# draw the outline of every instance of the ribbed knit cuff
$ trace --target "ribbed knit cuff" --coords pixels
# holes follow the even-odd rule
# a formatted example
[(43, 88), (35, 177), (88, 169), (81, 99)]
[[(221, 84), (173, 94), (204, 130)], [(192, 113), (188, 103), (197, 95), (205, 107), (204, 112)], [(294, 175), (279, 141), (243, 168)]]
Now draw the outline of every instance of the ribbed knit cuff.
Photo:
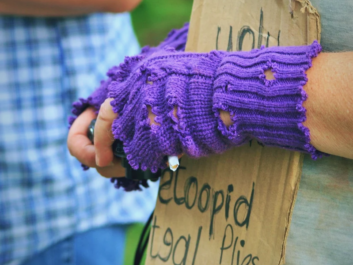
[[(253, 139), (257, 140), (267, 146), (274, 146), (303, 152), (310, 153), (313, 159), (320, 157), (324, 154), (316, 149), (310, 144), (310, 130), (301, 124), (306, 120), (306, 111), (302, 103), (308, 98), (303, 88), (307, 81), (306, 72), (312, 65), (312, 58), (317, 56), (322, 47), (315, 41), (312, 45), (296, 47), (279, 47), (263, 48), (246, 53), (230, 53), (223, 58), (217, 71), (214, 84), (213, 109), (218, 119), (218, 128), (235, 146)], [(219, 117), (219, 109), (230, 113), (233, 124), (227, 128)], [(269, 69), (273, 72), (275, 80), (267, 80), (264, 73)]]

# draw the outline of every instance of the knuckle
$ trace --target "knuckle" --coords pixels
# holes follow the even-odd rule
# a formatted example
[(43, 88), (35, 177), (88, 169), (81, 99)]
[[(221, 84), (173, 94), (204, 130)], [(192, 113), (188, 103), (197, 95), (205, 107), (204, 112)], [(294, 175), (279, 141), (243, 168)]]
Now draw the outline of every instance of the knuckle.
[(111, 122), (112, 119), (116, 117), (114, 116), (117, 115), (113, 112), (112, 107), (110, 103), (112, 100), (111, 98), (107, 98), (102, 104), (100, 108), (99, 113), (98, 115), (100, 119), (104, 121)]
[(89, 156), (91, 155), (85, 154), (84, 154), (81, 162), (87, 166), (91, 167), (95, 167), (96, 166), (95, 159), (96, 158)]
[(95, 140), (94, 145), (96, 152), (99, 156), (101, 156), (110, 155), (112, 152), (111, 146), (114, 142), (114, 138), (112, 137), (110, 137), (111, 132), (110, 131), (106, 133), (108, 134), (109, 132), (109, 137), (105, 137), (104, 139), (99, 139), (99, 138)]

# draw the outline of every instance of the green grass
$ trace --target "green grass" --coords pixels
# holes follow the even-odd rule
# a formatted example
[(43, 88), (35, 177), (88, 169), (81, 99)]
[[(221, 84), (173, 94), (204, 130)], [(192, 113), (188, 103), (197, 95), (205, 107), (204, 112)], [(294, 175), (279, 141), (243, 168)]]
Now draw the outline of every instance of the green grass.
[[(125, 256), (124, 261), (124, 265), (132, 265), (134, 261), (135, 254), (139, 239), (143, 229), (144, 225), (145, 224), (135, 224), (130, 226), (127, 232), (126, 243)], [(141, 264), (144, 264), (145, 260), (145, 256), (141, 262)]]
[[(132, 18), (134, 29), (139, 41), (140, 45), (143, 46), (147, 45), (154, 46), (158, 45), (167, 35), (170, 30), (174, 28), (181, 28), (185, 22), (188, 22), (190, 18), (192, 5), (192, 0), (144, 0), (132, 13)], [(129, 227), (127, 234), (126, 248), (125, 255), (124, 265), (132, 265), (134, 259), (137, 246), (144, 224), (134, 224)], [(140, 264), (144, 264), (144, 260)]]

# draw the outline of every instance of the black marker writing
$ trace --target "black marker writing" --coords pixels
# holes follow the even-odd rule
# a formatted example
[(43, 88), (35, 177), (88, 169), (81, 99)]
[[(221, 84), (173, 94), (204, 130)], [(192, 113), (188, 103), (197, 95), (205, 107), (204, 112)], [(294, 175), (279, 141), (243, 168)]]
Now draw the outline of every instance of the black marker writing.
[[(253, 201), (255, 184), (253, 182), (252, 193), (251, 191), (250, 203), (245, 196), (243, 196), (239, 197), (235, 204), (233, 212), (234, 216), (234, 220), (236, 225), (241, 227), (245, 225), (248, 230), (250, 219), (250, 217), (252, 206)], [(247, 213), (245, 218), (243, 221), (239, 221), (238, 214), (239, 210), (242, 205), (246, 206), (247, 208)]]
[[(214, 218), (216, 214), (220, 211), (223, 206), (224, 202), (224, 194), (223, 190), (218, 190), (220, 191), (216, 191), (213, 195), (213, 205), (211, 211), (211, 216), (209, 232), (209, 237), (211, 238), (213, 234)], [(218, 203), (219, 197), (221, 198), (220, 203)]]
[[(188, 255), (191, 245), (194, 241), (193, 242), (192, 237), (190, 234), (186, 236), (181, 235), (174, 244), (174, 237), (172, 229), (169, 226), (166, 230), (163, 237), (163, 245), (158, 247), (158, 252), (155, 254), (153, 254), (153, 249), (156, 231), (161, 228), (157, 224), (157, 216), (155, 216), (153, 223), (151, 227), (151, 238), (149, 256), (153, 259), (157, 258), (164, 262), (168, 262), (171, 258), (174, 265), (186, 265)], [(196, 260), (202, 232), (202, 225), (198, 229), (192, 261), (191, 265), (194, 265)], [(179, 257), (180, 252), (182, 253), (182, 257), (180, 261), (176, 261), (176, 258)], [(168, 253), (162, 256), (160, 253), (163, 250), (168, 250), (164, 253)], [(178, 254), (175, 253), (178, 251)]]
[[(243, 44), (246, 36), (249, 36), (251, 39), (251, 49), (255, 49), (255, 43), (256, 39), (254, 30), (252, 30), (250, 26), (246, 25), (244, 25), (244, 26), (240, 28), (237, 35), (236, 48), (237, 51), (242, 51), (243, 49)], [(271, 35), (269, 31), (265, 37), (263, 31), (264, 29), (264, 13), (261, 7), (260, 12), (259, 25), (257, 39), (257, 43), (256, 47), (259, 48), (263, 45), (263, 39), (265, 38), (266, 40), (266, 47), (269, 47), (269, 40)], [(231, 25), (229, 30), (228, 37), (228, 42), (226, 50), (229, 51), (233, 51), (233, 28)], [(219, 44), (219, 40), (221, 36), (221, 33), (222, 29), (219, 25), (217, 28), (215, 48), (218, 50), (220, 49)], [(280, 46), (280, 36), (281, 31), (279, 29), (277, 37), (277, 45)]]

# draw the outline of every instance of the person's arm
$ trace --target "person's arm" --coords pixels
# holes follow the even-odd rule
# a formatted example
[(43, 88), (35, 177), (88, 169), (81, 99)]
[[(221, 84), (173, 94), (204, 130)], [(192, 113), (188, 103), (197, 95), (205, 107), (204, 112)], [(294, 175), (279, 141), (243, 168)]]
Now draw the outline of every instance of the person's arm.
[[(353, 159), (353, 52), (346, 52), (342, 53), (322, 53), (317, 57), (313, 59), (311, 68), (306, 71), (308, 81), (304, 87), (308, 97), (303, 105), (306, 109), (307, 120), (303, 123), (310, 131), (311, 144), (317, 149), (325, 153), (343, 157)], [(229, 113), (225, 112), (221, 112), (221, 118), (227, 126), (232, 124)], [(270, 71), (266, 73), (267, 79), (274, 79)]]
[[(303, 124), (310, 129), (311, 143), (314, 147), (322, 152), (347, 158), (353, 159), (353, 87), (350, 86), (353, 84), (353, 52), (346, 52), (344, 53), (321, 53), (318, 57), (313, 59), (313, 63), (311, 68), (307, 72), (308, 81), (304, 88), (308, 95), (308, 99), (304, 102), (304, 106), (307, 110), (307, 119)], [(111, 130), (112, 123), (117, 116), (114, 113), (110, 104), (110, 98), (102, 104), (98, 117), (98, 120), (95, 127), (95, 146), (92, 157), (96, 157), (92, 164), (102, 167), (109, 166), (113, 158), (111, 147), (113, 136)], [(69, 135), (68, 146), (71, 152), (77, 159), (81, 161), (85, 153), (74, 138)], [(225, 112), (221, 117), (227, 126), (231, 121)], [(114, 175), (114, 171), (106, 170), (105, 175)], [(82, 120), (83, 118), (81, 114), (76, 120)], [(70, 133), (73, 134), (75, 129), (73, 127)], [(87, 131), (86, 127), (83, 131)]]
[(62, 0), (64, 1), (56, 0), (47, 1), (45, 0), (0, 0), (0, 14), (7, 15), (36, 16), (41, 17), (39, 16), (53, 17), (70, 16), (87, 14), (95, 12), (110, 12), (115, 13), (131, 11), (133, 9), (139, 4), (141, 0), (86, 0), (88, 1), (80, 0)]
[(321, 53), (318, 57), (313, 59), (313, 66), (307, 71), (308, 81), (304, 88), (309, 98), (304, 102), (304, 106), (307, 110), (307, 119), (304, 125), (310, 129), (311, 141), (312, 145), (321, 151), (330, 154), (353, 159), (353, 52), (346, 52), (342, 53)]

